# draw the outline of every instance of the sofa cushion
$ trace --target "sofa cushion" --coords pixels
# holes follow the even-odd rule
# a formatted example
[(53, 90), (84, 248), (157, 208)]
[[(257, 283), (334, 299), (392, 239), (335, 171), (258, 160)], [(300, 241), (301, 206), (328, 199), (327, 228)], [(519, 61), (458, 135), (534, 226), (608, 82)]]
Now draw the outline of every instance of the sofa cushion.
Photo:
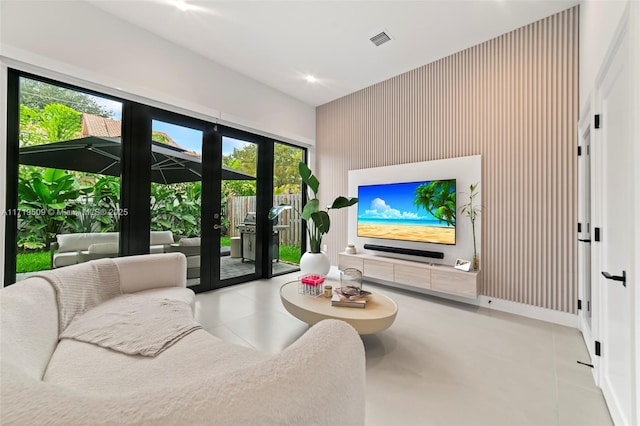
[(89, 253), (102, 254), (115, 254), (119, 253), (119, 242), (110, 242), (108, 243), (95, 243), (90, 245), (87, 250)]
[(150, 254), (157, 254), (164, 253), (165, 251), (165, 246), (163, 245), (151, 245), (150, 248)]
[(58, 252), (73, 252), (87, 250), (91, 244), (118, 242), (119, 233), (113, 232), (106, 232), (104, 233), (86, 233), (64, 234), (60, 234), (56, 236), (58, 245)]
[(200, 268), (200, 256), (198, 255), (196, 256), (191, 256), (187, 257), (187, 268), (189, 269)]
[(181, 238), (179, 241), (179, 245), (184, 246), (200, 246), (201, 244), (201, 238), (199, 237), (193, 237), (191, 238)]
[(242, 369), (249, 365), (269, 358), (270, 355), (239, 346), (229, 344), (201, 329), (193, 332), (154, 358), (138, 356), (127, 355), (94, 345), (63, 338), (54, 354), (44, 377), (44, 381), (74, 389), (82, 389), (84, 394), (92, 394), (104, 396), (122, 394), (123, 390), (141, 392), (159, 389), (170, 389), (199, 381), (204, 377), (210, 377)]
[(169, 244), (174, 243), (173, 235), (171, 231), (151, 231), (150, 236), (150, 245), (158, 245)]
[(186, 288), (186, 257), (180, 253), (170, 253), (166, 254), (156, 254), (121, 257), (117, 259), (117, 264), (120, 274), (121, 289), (123, 293), (132, 293), (155, 288), (176, 287)]
[(25, 374), (38, 380), (44, 375), (47, 365), (58, 343), (58, 314), (55, 290), (48, 282), (41, 278), (29, 278), (25, 280), (7, 287), (0, 291), (0, 325), (1, 347), (0, 358), (3, 364), (11, 364)]
[(57, 268), (77, 264), (79, 259), (78, 252), (65, 252), (61, 253), (55, 253), (53, 261), (53, 267)]

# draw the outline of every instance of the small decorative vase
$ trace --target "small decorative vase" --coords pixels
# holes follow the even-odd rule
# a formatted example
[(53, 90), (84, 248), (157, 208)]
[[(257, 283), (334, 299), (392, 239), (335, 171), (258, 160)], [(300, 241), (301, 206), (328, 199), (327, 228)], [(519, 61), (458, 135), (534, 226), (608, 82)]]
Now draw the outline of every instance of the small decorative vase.
[(345, 270), (340, 272), (341, 289), (347, 289), (350, 287), (358, 291), (362, 290), (362, 273), (360, 270), (353, 268), (346, 268)]
[(349, 244), (345, 249), (345, 253), (350, 254), (356, 254), (356, 250), (355, 245), (351, 244)]
[(479, 258), (478, 256), (474, 256), (473, 259), (473, 270), (479, 270)]
[(300, 269), (302, 274), (317, 274), (325, 276), (328, 274), (331, 266), (329, 257), (324, 253), (317, 253), (305, 252), (302, 256), (300, 260)]

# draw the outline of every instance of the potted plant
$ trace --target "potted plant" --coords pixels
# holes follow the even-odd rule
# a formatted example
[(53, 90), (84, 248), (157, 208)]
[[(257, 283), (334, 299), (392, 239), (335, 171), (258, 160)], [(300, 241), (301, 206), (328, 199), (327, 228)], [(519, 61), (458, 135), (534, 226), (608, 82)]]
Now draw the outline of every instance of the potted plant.
[(479, 265), (479, 259), (477, 253), (476, 237), (475, 228), (475, 222), (481, 211), (481, 206), (478, 204), (474, 205), (474, 198), (479, 194), (476, 190), (479, 184), (478, 183), (470, 185), (470, 189), (468, 193), (469, 201), (461, 206), (460, 212), (469, 218), (471, 222), (472, 227), (473, 239), (473, 269), (478, 271)]
[[(322, 237), (330, 231), (330, 219), (328, 211), (332, 209), (339, 209), (351, 206), (358, 202), (358, 198), (348, 198), (340, 196), (335, 199), (330, 207), (325, 210), (320, 210), (320, 202), (317, 196), (318, 189), (320, 184), (317, 178), (304, 162), (300, 162), (298, 168), (302, 180), (311, 191), (313, 195), (304, 206), (302, 213), (298, 212), (303, 220), (307, 222), (307, 231), (309, 238), (310, 251), (304, 253), (300, 261), (301, 272), (306, 273), (314, 273), (325, 275), (329, 272), (330, 266), (330, 261), (327, 255), (321, 251), (322, 243)], [(270, 209), (269, 217), (272, 221), (285, 210), (294, 209), (291, 205), (281, 204)]]

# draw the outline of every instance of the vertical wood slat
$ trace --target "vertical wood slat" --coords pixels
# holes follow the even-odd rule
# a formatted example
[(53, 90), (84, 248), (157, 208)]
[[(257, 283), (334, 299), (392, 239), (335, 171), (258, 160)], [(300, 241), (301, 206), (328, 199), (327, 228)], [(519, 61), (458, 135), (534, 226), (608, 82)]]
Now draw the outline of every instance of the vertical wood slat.
[[(576, 208), (576, 159), (574, 155), (574, 138), (578, 116), (578, 11), (575, 7), (321, 106), (317, 110), (317, 174), (322, 183), (320, 196), (323, 203), (348, 191), (348, 170), (471, 155), (482, 154), (482, 231), (481, 254), (482, 294), (489, 296), (575, 314), (577, 293), (575, 226)], [(347, 243), (347, 210), (332, 211), (332, 230), (325, 238), (333, 264), (337, 264), (337, 254)]]

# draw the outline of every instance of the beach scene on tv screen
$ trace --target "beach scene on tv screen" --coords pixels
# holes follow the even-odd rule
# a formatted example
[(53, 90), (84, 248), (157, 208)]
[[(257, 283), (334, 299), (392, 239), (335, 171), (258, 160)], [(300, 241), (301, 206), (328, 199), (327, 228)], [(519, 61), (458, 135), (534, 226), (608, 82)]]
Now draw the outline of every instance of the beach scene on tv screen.
[(455, 179), (358, 186), (358, 236), (363, 237), (423, 242), (455, 245), (456, 196)]

